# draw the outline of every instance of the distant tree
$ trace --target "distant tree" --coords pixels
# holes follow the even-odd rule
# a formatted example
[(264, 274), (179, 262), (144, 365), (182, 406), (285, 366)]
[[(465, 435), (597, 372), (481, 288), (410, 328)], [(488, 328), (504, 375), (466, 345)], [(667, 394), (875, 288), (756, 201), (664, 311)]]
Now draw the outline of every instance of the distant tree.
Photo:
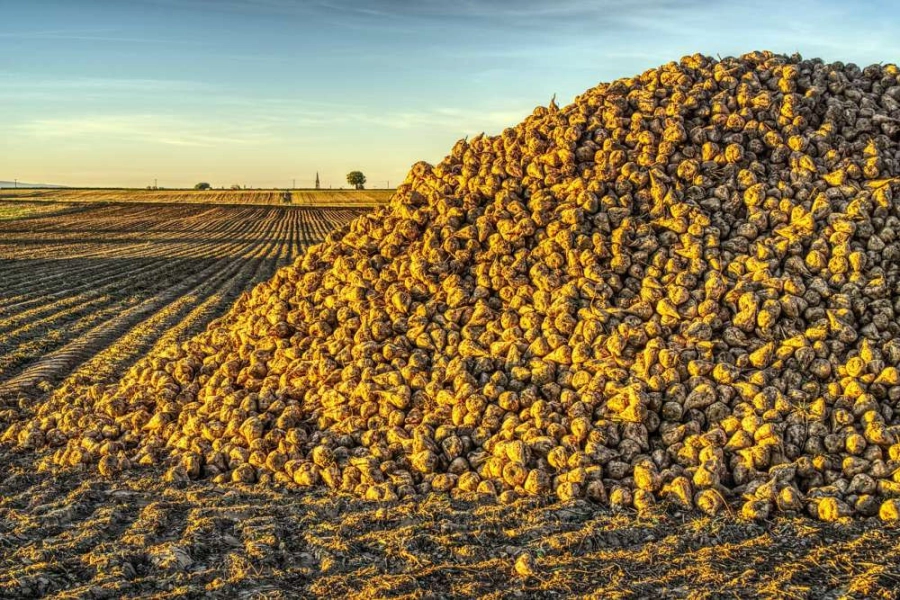
[(232, 190), (239, 190), (241, 189), (241, 185), (239, 184), (233, 184), (231, 187)]
[(364, 174), (360, 171), (353, 171), (347, 174), (347, 181), (352, 185), (358, 190), (363, 189), (366, 182), (366, 178)]
[(209, 183), (205, 182), (200, 182), (194, 186), (194, 189), (199, 190), (208, 190), (212, 187)]

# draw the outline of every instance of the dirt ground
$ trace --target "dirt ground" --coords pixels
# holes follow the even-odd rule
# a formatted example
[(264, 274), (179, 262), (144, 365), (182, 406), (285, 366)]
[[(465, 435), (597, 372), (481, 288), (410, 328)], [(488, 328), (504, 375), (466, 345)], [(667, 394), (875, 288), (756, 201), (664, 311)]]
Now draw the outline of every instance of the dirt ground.
[[(286, 598), (309, 597), (388, 598), (551, 598), (574, 597), (629, 598), (892, 598), (900, 596), (900, 534), (874, 520), (828, 525), (803, 518), (783, 518), (762, 524), (727, 517), (709, 519), (663, 507), (653, 514), (615, 513), (585, 502), (551, 503), (528, 500), (505, 506), (490, 500), (454, 500), (439, 496), (389, 504), (368, 503), (323, 492), (304, 494), (251, 487), (218, 486), (205, 482), (175, 485), (163, 483), (160, 471), (136, 471), (115, 482), (91, 473), (36, 473), (33, 455), (0, 451), (0, 598)], [(515, 560), (526, 551), (534, 558), (534, 576), (520, 577), (514, 569)]]

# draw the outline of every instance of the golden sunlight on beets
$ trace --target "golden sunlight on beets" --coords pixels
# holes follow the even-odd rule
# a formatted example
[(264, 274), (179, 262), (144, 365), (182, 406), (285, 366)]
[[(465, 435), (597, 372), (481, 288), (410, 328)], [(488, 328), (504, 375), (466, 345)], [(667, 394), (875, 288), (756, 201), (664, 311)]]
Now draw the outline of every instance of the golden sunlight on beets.
[(349, 190), (218, 190), (203, 182), (194, 190), (0, 189), (0, 458), (10, 469), (0, 482), (0, 589), (3, 597), (145, 595), (407, 597), (689, 596), (702, 589), (739, 596), (786, 595), (821, 597), (839, 589), (863, 597), (892, 597), (897, 579), (889, 567), (900, 558), (893, 530), (900, 518), (900, 330), (896, 316), (900, 286), (900, 69), (756, 52), (722, 59), (697, 54), (586, 90), (570, 104), (541, 106), (502, 133), (461, 138), (438, 163), (417, 162), (396, 190), (366, 190), (363, 172), (348, 173)]

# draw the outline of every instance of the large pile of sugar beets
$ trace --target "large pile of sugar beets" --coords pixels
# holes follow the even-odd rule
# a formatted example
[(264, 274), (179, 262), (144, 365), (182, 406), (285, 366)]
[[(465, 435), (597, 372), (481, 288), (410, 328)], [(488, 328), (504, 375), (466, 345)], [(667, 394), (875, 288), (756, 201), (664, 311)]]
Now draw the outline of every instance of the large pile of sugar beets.
[(543, 107), (500, 135), (459, 141), (439, 165), (416, 164), (388, 206), (358, 219), (245, 296), (201, 335), (140, 361), (115, 386), (60, 389), (32, 418), (12, 425), (3, 437), (28, 448), (52, 447), (46, 465), (96, 465), (109, 476), (129, 466), (166, 463), (172, 479), (199, 478), (295, 488), (321, 485), (376, 501), (436, 492), (497, 495), (504, 502), (524, 495), (553, 495), (641, 509), (661, 500), (712, 513), (738, 502), (745, 517), (764, 517), (775, 511), (805, 511), (826, 521), (853, 515), (897, 518), (900, 507), (900, 323), (900, 203), (900, 72), (894, 64), (865, 67), (760, 52), (718, 61), (698, 55), (588, 90), (565, 108)]

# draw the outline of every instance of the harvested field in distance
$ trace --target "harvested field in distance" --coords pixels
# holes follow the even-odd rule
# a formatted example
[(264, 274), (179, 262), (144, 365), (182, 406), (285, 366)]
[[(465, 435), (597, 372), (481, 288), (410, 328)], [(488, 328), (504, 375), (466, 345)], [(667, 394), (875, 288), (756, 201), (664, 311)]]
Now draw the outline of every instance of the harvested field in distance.
[(293, 260), (307, 246), (322, 240), (326, 233), (361, 213), (362, 209), (314, 209), (290, 207), (115, 204), (75, 205), (0, 202), (0, 216), (27, 207), (20, 218), (0, 219), (0, 397), (45, 390), (73, 373), (82, 383), (97, 382), (113, 376), (159, 342), (179, 339), (199, 330), (228, 307), (237, 296)]
[[(218, 190), (168, 189), (162, 190), (124, 189), (33, 188), (29, 189), (0, 189), (0, 201), (19, 200), (66, 202), (118, 202), (173, 203), (282, 205), (282, 190)], [(394, 192), (392, 189), (355, 190), (304, 189), (292, 191), (292, 204), (302, 206), (375, 206), (386, 203)]]
[(69, 211), (78, 208), (67, 204), (51, 202), (22, 202), (0, 202), (0, 221), (12, 220), (32, 217), (38, 215), (48, 216), (51, 215), (57, 215), (65, 211)]

